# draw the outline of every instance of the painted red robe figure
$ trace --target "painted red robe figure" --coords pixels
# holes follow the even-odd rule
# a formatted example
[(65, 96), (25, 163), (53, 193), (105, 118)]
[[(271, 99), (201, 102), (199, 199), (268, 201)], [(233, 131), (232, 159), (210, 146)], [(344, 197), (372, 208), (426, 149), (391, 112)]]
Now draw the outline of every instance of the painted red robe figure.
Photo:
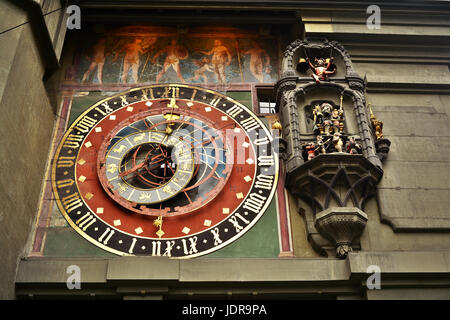
[(307, 155), (307, 159), (308, 161), (312, 159), (316, 156), (316, 151), (317, 147), (316, 146), (312, 141), (305, 146), (305, 148)]
[(346, 145), (347, 153), (352, 154), (360, 154), (361, 152), (361, 146), (358, 144), (356, 142), (354, 137), (352, 137), (347, 141)]
[(335, 68), (331, 71), (330, 72), (330, 68), (332, 65), (331, 61), (333, 60), (333, 57), (329, 58), (318, 58), (320, 59), (315, 58), (315, 61), (316, 65), (313, 65), (307, 57), (306, 60), (308, 63), (310, 67), (313, 72), (312, 76), (317, 84), (324, 80), (328, 80), (328, 75), (333, 74), (337, 71), (336, 70)]

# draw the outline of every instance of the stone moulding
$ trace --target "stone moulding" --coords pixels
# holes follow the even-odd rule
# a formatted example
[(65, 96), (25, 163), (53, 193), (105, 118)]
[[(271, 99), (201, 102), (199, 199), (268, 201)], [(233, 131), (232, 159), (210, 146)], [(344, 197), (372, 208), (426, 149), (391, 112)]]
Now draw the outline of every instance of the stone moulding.
[(368, 218), (366, 214), (358, 208), (352, 207), (332, 207), (318, 213), (315, 218), (315, 226), (319, 233), (329, 240), (336, 244), (336, 256), (339, 258), (345, 258), (348, 253), (352, 251), (352, 244), (355, 238), (359, 237), (365, 227)]
[(365, 204), (369, 198), (375, 195), (376, 186), (382, 176), (382, 171), (371, 163), (361, 155), (354, 155), (342, 153), (332, 153), (330, 154), (322, 154), (307, 162), (289, 175), (286, 180), (286, 187), (295, 195), (303, 199), (309, 203), (313, 209), (314, 216), (318, 212), (329, 208), (332, 201), (340, 207), (346, 207), (350, 204), (357, 208), (363, 210)]

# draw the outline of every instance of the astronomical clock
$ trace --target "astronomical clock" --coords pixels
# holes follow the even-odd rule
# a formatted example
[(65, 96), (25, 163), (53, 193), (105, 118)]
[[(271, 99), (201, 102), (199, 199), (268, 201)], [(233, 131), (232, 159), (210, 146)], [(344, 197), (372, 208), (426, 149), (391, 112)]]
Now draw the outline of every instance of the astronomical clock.
[(166, 84), (137, 88), (111, 96), (91, 106), (73, 122), (56, 150), (52, 171), (53, 190), (60, 210), (71, 227), (93, 244), (110, 252), (121, 255), (144, 255), (178, 257), (196, 257), (215, 251), (235, 241), (256, 224), (267, 208), (275, 191), (278, 178), (278, 157), (274, 149), (272, 136), (262, 122), (247, 107), (220, 93), (193, 86), (177, 84)]

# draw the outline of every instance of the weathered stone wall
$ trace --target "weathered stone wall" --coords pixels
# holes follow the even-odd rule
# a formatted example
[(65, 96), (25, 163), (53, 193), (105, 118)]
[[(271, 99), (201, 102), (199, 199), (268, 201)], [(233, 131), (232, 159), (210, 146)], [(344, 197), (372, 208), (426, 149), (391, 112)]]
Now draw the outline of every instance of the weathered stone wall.
[[(14, 280), (19, 259), (24, 251), (35, 220), (45, 168), (48, 157), (49, 148), (55, 117), (54, 110), (49, 101), (43, 80), (46, 65), (39, 50), (30, 18), (24, 9), (8, 1), (0, 1), (0, 30), (4, 31), (21, 24), (23, 25), (6, 32), (0, 34), (0, 141), (2, 147), (0, 153), (0, 170), (2, 178), (0, 182), (0, 253), (2, 264), (2, 270), (0, 274), (0, 299), (14, 299)], [(47, 18), (49, 22), (59, 18), (57, 14)]]

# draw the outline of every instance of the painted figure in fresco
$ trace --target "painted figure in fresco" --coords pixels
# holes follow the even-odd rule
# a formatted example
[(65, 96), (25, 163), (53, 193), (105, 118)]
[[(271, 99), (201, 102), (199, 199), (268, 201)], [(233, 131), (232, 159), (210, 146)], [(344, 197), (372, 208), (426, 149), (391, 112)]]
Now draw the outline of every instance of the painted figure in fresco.
[(146, 58), (140, 73), (139, 78), (142, 79), (142, 77), (146, 69), (151, 56), (150, 52), (154, 47), (156, 43), (158, 38), (156, 37), (144, 37), (142, 43), (142, 49), (146, 52)]
[(318, 84), (319, 84), (321, 80), (328, 80), (328, 75), (334, 74), (336, 71), (336, 69), (330, 70), (330, 68), (332, 64), (333, 57), (324, 59), (325, 58), (318, 58), (320, 59), (315, 58), (315, 65), (311, 63), (308, 57), (306, 57), (306, 60), (310, 67), (313, 72), (312, 76), (316, 82)]
[(197, 67), (198, 65), (198, 69), (194, 71), (194, 77), (187, 79), (190, 80), (194, 80), (198, 81), (201, 78), (205, 84), (209, 81), (208, 80), (206, 73), (205, 75), (205, 71), (214, 72), (210, 63), (212, 61), (208, 58), (204, 56), (201, 60), (193, 59), (193, 62)]
[(88, 69), (84, 74), (82, 78), (81, 82), (86, 82), (92, 71), (96, 68), (97, 68), (97, 77), (100, 84), (102, 84), (103, 79), (102, 78), (103, 69), (105, 61), (105, 46), (106, 40), (102, 38), (93, 46), (93, 54), (92, 56), (90, 65)]
[(188, 57), (188, 53), (187, 49), (183, 46), (178, 44), (176, 39), (172, 39), (169, 45), (156, 53), (152, 60), (152, 63), (156, 63), (158, 57), (165, 53), (166, 55), (162, 70), (159, 72), (156, 78), (157, 84), (159, 81), (171, 66), (172, 67), (180, 81), (184, 83), (185, 81), (181, 73), (180, 64), (180, 60), (184, 60)]
[(126, 44), (116, 52), (113, 62), (117, 60), (119, 54), (123, 52), (125, 53), (121, 78), (121, 83), (127, 83), (128, 75), (129, 70), (132, 69), (132, 77), (134, 82), (137, 83), (138, 81), (138, 73), (140, 58), (140, 54), (144, 53), (141, 43), (142, 43), (142, 39), (136, 38), (134, 41)]
[(228, 49), (222, 44), (221, 40), (215, 40), (213, 48), (209, 52), (203, 51), (199, 51), (207, 56), (212, 55), (211, 61), (214, 68), (214, 72), (216, 76), (217, 82), (222, 83), (226, 83), (225, 67), (231, 64), (232, 57)]
[(243, 52), (244, 55), (250, 54), (250, 71), (255, 78), (261, 83), (264, 83), (264, 78), (263, 71), (266, 73), (270, 73), (270, 58), (266, 51), (260, 47), (259, 43), (255, 41), (252, 41), (253, 48)]

